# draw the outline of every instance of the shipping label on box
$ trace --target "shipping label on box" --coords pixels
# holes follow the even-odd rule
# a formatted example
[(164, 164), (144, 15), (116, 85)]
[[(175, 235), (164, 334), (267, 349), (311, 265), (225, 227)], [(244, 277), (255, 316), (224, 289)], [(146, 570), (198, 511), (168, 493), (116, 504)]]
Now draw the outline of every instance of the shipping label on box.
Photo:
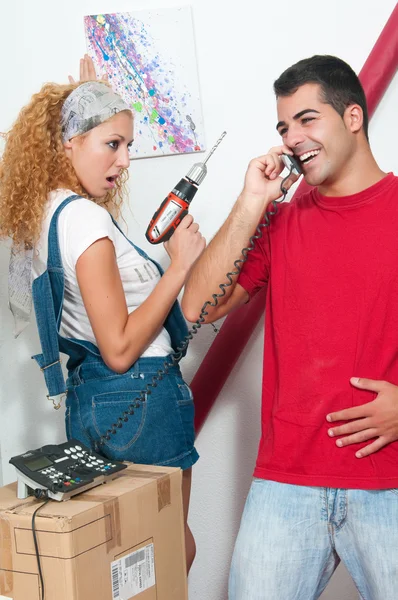
[(113, 594), (113, 600), (129, 600), (147, 589), (154, 586), (156, 582), (155, 577), (154, 544), (150, 543), (144, 547), (125, 556), (111, 563), (112, 590)]

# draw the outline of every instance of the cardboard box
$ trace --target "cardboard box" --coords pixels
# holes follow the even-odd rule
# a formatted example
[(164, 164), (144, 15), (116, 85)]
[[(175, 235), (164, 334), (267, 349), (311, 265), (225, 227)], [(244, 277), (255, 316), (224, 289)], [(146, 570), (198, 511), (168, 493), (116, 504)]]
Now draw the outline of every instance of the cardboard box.
[[(181, 485), (182, 477), (180, 469), (131, 464), (113, 481), (99, 486), (63, 502), (51, 501), (38, 512), (36, 519), (36, 529), (44, 582), (45, 600), (158, 600), (187, 600), (187, 589)], [(42, 502), (31, 497), (24, 500), (17, 500), (16, 483), (0, 488), (0, 596), (14, 600), (41, 600), (41, 588), (32, 531), (32, 513)]]

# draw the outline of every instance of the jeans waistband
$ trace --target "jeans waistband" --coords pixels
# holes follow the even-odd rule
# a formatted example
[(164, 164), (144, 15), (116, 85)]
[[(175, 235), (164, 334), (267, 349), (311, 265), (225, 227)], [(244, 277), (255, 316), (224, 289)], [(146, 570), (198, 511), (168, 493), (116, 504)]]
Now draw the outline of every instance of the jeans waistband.
[[(130, 375), (133, 378), (144, 378), (146, 374), (154, 375), (160, 370), (164, 370), (165, 361), (170, 365), (172, 365), (172, 359), (170, 355), (160, 357), (143, 357), (138, 359), (125, 373), (119, 374), (111, 369), (99, 358), (90, 356), (74, 369), (69, 372), (67, 383), (68, 387), (80, 385), (88, 380)], [(179, 364), (171, 366), (168, 366), (168, 373), (175, 375), (181, 375)]]

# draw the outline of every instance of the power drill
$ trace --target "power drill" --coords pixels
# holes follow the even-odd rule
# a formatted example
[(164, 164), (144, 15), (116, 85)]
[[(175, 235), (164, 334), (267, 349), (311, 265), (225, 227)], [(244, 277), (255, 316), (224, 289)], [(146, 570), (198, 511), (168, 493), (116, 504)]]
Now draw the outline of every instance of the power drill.
[(197, 191), (198, 187), (205, 177), (207, 173), (207, 162), (218, 146), (226, 134), (225, 130), (210, 151), (203, 163), (195, 163), (186, 176), (182, 178), (169, 194), (154, 214), (150, 222), (146, 232), (146, 237), (149, 242), (153, 244), (161, 243), (166, 241), (170, 238), (181, 221), (188, 212), (189, 206)]

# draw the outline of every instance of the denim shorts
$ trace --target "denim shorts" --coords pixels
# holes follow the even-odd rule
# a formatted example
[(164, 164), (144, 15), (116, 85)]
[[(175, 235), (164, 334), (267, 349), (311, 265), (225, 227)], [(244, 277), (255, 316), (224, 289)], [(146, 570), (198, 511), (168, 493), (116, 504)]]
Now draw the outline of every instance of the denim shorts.
[[(163, 465), (188, 469), (200, 458), (194, 446), (195, 437), (194, 424), (194, 404), (190, 387), (184, 382), (178, 365), (171, 368), (155, 388), (150, 387), (151, 393), (146, 396), (146, 400), (134, 409), (134, 413), (101, 447), (100, 452), (109, 459), (156, 465)], [(168, 357), (147, 357), (139, 359), (125, 374), (117, 374), (106, 366), (104, 362), (96, 357), (90, 357), (70, 373), (67, 382), (68, 390), (66, 404), (66, 431), (68, 439), (73, 438), (92, 448), (97, 440), (106, 433), (136, 399), (140, 392), (146, 388)]]

